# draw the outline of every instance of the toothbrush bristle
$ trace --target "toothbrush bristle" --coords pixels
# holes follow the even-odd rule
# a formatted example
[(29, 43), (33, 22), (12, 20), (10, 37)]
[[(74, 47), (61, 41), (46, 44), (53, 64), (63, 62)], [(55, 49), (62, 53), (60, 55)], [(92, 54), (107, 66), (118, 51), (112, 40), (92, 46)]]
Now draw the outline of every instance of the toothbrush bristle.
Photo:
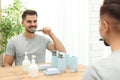
[(32, 28), (32, 32), (35, 32), (37, 30), (34, 28)]

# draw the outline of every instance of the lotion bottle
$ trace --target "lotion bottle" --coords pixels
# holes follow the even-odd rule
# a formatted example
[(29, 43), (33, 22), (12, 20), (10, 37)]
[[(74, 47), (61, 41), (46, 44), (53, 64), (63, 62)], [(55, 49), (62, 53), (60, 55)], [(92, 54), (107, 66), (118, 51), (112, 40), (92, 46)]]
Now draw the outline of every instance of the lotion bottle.
[(37, 77), (38, 75), (38, 66), (35, 62), (35, 57), (37, 56), (33, 55), (32, 54), (32, 59), (31, 64), (29, 68), (29, 77)]
[(30, 62), (27, 55), (29, 53), (25, 52), (24, 61), (23, 59), (22, 66), (22, 70), (26, 72), (30, 71), (29, 70)]

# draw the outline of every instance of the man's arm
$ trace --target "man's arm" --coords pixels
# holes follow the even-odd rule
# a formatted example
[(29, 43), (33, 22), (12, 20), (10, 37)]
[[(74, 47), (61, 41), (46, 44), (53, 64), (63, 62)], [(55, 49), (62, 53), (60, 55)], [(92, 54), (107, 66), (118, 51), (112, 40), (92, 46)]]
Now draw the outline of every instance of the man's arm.
[(14, 61), (14, 56), (12, 56), (5, 54), (4, 61), (4, 65), (5, 67), (9, 66), (13, 66), (12, 65)]
[(63, 45), (60, 40), (56, 37), (49, 27), (44, 27), (42, 30), (43, 33), (49, 35), (53, 41), (55, 43), (50, 44), (48, 48), (50, 50), (57, 50), (61, 52), (66, 52), (66, 51)]

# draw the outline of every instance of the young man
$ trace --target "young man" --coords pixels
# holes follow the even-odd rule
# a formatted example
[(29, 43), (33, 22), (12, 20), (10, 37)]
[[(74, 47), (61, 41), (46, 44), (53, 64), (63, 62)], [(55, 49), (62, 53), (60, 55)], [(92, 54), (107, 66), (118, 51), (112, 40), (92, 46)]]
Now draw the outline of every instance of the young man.
[(45, 61), (45, 55), (46, 49), (51, 50), (49, 51), (56, 50), (57, 50), (61, 52), (66, 52), (66, 51), (63, 45), (60, 41), (55, 35), (49, 27), (45, 27), (41, 29), (42, 32), (50, 37), (53, 41), (52, 41), (47, 38), (43, 36), (38, 36), (40, 35), (35, 34), (34, 30), (36, 30), (38, 26), (37, 18), (38, 16), (36, 11), (32, 10), (27, 10), (23, 12), (22, 17), (22, 25), (24, 26), (25, 30), (25, 32), (9, 40), (9, 42), (8, 42), (5, 56), (4, 61), (4, 66), (12, 66), (12, 65), (15, 59), (15, 65), (21, 65), (24, 58), (24, 55), (26, 51), (28, 52), (28, 56), (31, 61), (31, 55), (36, 55), (36, 63), (44, 63)]
[(103, 59), (99, 62), (89, 67), (86, 71), (83, 77), (83, 80), (120, 80), (120, 0), (104, 0), (104, 2), (100, 9), (100, 33), (102, 37), (105, 41), (107, 44), (111, 46), (112, 53), (108, 58), (104, 59)]

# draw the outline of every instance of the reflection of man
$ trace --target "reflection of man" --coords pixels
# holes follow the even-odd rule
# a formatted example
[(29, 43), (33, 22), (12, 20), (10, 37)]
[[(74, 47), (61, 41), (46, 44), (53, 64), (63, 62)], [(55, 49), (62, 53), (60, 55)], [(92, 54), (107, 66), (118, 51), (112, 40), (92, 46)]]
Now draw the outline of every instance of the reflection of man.
[(15, 65), (21, 65), (22, 62), (24, 58), (24, 54), (26, 50), (28, 53), (29, 59), (31, 59), (31, 55), (36, 55), (36, 63), (44, 63), (45, 61), (45, 55), (46, 49), (51, 50), (49, 51), (56, 50), (57, 50), (61, 52), (66, 52), (64, 47), (63, 45), (58, 38), (57, 38), (49, 27), (45, 27), (40, 30), (43, 32), (43, 33), (48, 35), (53, 41), (53, 42), (47, 38), (43, 36), (40, 36), (34, 33), (33, 29), (37, 29), (38, 24), (37, 19), (38, 16), (36, 11), (32, 10), (26, 10), (22, 15), (22, 23), (25, 29), (25, 32), (9, 40), (8, 45), (7, 43), (7, 48), (4, 62), (4, 66), (12, 66), (12, 65), (15, 59)]
[(83, 80), (120, 80), (120, 0), (104, 0), (104, 3), (100, 9), (100, 33), (102, 37), (105, 41), (107, 44), (111, 46), (112, 54), (107, 58), (102, 60), (98, 63), (96, 63), (96, 64), (89, 67), (85, 73), (83, 77)]

